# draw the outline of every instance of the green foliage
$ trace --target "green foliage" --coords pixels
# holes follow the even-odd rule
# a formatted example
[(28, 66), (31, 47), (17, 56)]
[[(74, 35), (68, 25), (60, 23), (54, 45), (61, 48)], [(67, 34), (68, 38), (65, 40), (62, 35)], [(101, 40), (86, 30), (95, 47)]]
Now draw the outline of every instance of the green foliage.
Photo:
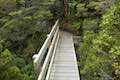
[(87, 14), (85, 13), (87, 10), (86, 6), (85, 8), (85, 3), (79, 3), (77, 6), (77, 14), (75, 15), (80, 16), (87, 16)]
[(120, 32), (119, 24), (120, 20), (120, 4), (118, 4), (112, 7), (103, 15), (102, 20), (100, 24), (100, 29), (99, 33), (95, 33), (91, 34), (90, 33), (88, 30), (89, 34), (84, 34), (84, 42), (82, 43), (81, 44), (80, 50), (81, 54), (81, 60), (80, 58), (81, 64), (81, 75), (83, 75), (86, 80), (97, 80), (106, 79), (111, 80), (109, 79), (119, 80), (120, 78), (120, 67), (119, 63), (120, 59), (120, 34), (119, 36)]
[(12, 66), (14, 67), (11, 67), (7, 70), (9, 71), (8, 74), (8, 78), (5, 80), (9, 79), (18, 80), (30, 80), (28, 76), (24, 74), (21, 73), (19, 68)]
[(53, 16), (48, 8), (49, 6), (39, 4), (37, 3), (44, 2), (48, 2), (48, 0), (42, 0), (44, 1), (38, 0), (37, 1), (31, 0), (0, 0), (0, 71), (1, 77), (0, 75), (0, 80), (35, 80), (36, 75), (35, 74), (32, 62), (32, 57), (34, 53), (38, 53), (39, 50), (43, 43), (45, 39), (47, 34), (49, 31), (51, 27), (50, 27), (52, 23), (50, 23), (51, 19), (53, 19)]
[(81, 22), (73, 22), (72, 27), (77, 30), (79, 30), (80, 26), (82, 25)]
[(11, 12), (7, 15), (14, 16), (21, 15), (22, 13), (22, 11), (20, 9), (19, 11)]
[[(76, 7), (77, 7), (77, 11), (76, 16), (79, 17), (83, 17), (96, 16), (103, 14), (107, 9), (109, 6), (108, 1), (106, 0), (97, 0), (99, 1), (95, 0), (96, 1), (92, 0), (94, 1), (90, 1), (86, 3), (87, 2), (79, 2)], [(107, 5), (106, 6), (106, 4), (107, 4)]]
[(16, 0), (0, 0), (0, 7), (3, 8), (7, 8), (5, 7), (9, 8), (7, 7), (12, 7), (16, 6)]
[(0, 75), (1, 73), (0, 79), (3, 80), (9, 80), (7, 79), (14, 80), (30, 80), (30, 77), (29, 79), (28, 75), (22, 73), (19, 68), (15, 65), (12, 65), (10, 61), (10, 59), (11, 59), (13, 55), (11, 53), (8, 49), (5, 49), (1, 51), (0, 54)]
[(72, 25), (76, 30), (76, 28), (80, 31), (79, 33), (84, 31), (85, 30), (92, 30), (96, 32), (98, 32), (99, 28), (99, 26), (98, 26), (100, 22), (102, 14), (104, 14), (107, 9), (112, 5), (114, 4), (114, 1), (104, 0), (91, 0), (93, 1), (87, 0), (72, 0), (68, 1), (69, 3), (69, 21), (70, 19), (72, 23), (68, 23), (71, 24), (72, 24)]
[[(104, 33), (110, 36), (112, 36), (111, 39), (112, 40), (114, 40), (114, 44), (111, 45), (109, 52), (111, 55), (112, 56), (110, 56), (112, 60), (114, 60), (112, 63), (113, 67), (115, 71), (114, 71), (116, 75), (116, 77), (114, 78), (119, 79), (120, 77), (118, 76), (120, 76), (119, 72), (120, 74), (120, 71), (119, 66), (120, 66), (119, 63), (120, 55), (119, 57), (120, 53), (120, 46), (119, 48), (120, 44), (119, 45), (120, 41), (120, 34), (119, 36), (120, 32), (120, 28), (118, 27), (120, 27), (119, 23), (120, 19), (119, 20), (120, 16), (119, 18), (120, 14), (120, 6), (119, 5), (120, 3), (117, 4), (117, 5), (113, 7), (103, 16), (103, 20), (101, 26), (101, 28), (104, 30), (101, 32), (106, 32)], [(118, 65), (114, 65), (117, 64), (118, 64)]]
[[(106, 5), (107, 1), (92, 1), (86, 6), (90, 9), (95, 9), (93, 10), (100, 11), (104, 11), (104, 9), (103, 8), (105, 7), (106, 10), (106, 7), (104, 5), (105, 3)], [(104, 7), (102, 8), (103, 5)], [(103, 9), (103, 10), (102, 10), (102, 9)]]
[(40, 9), (34, 14), (33, 18), (36, 19), (42, 19), (42, 20), (51, 18), (52, 17), (52, 13), (51, 15), (50, 11), (46, 11), (45, 9)]
[(84, 19), (83, 24), (83, 29), (86, 30), (91, 30), (95, 31), (98, 30), (98, 20), (96, 19), (91, 19), (87, 18), (89, 19)]
[(2, 52), (1, 53), (1, 57), (2, 57), (6, 58), (11, 56), (11, 54), (9, 50), (7, 49), (6, 49)]

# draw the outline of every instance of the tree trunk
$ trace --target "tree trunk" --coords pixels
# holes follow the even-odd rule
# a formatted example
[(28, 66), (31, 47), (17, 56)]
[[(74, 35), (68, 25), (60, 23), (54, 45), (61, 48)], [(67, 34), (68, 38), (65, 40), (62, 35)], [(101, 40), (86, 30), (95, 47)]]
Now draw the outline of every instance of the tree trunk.
[(69, 16), (68, 12), (69, 14), (68, 7), (68, 0), (63, 0), (64, 12), (64, 17), (66, 21), (68, 18), (68, 14)]

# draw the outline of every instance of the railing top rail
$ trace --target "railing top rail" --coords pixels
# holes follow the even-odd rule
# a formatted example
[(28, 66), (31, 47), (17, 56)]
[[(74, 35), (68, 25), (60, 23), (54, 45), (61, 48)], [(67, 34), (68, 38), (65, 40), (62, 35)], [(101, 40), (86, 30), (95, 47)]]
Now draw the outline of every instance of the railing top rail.
[(54, 34), (56, 29), (58, 26), (57, 26), (59, 22), (59, 19), (58, 19), (52, 29), (50, 33), (44, 43), (36, 57), (35, 56), (34, 62), (37, 66), (38, 65), (41, 63), (41, 59), (42, 60), (45, 53), (49, 45), (52, 38)]
[(48, 71), (49, 63), (51, 60), (52, 55), (53, 57), (53, 51), (55, 46), (56, 40), (57, 40), (59, 36), (58, 37), (59, 33), (58, 34), (59, 30), (59, 27), (58, 27), (53, 38), (50, 46), (48, 52), (44, 61), (44, 63), (42, 67), (41, 71), (38, 77), (38, 80), (44, 80), (47, 72)]

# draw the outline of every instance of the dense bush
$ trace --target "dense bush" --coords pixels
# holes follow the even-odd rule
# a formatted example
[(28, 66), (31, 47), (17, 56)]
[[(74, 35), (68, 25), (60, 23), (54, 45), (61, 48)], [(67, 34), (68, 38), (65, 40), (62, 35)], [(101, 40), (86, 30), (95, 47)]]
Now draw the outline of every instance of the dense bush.
[(81, 44), (80, 50), (81, 54), (81, 75), (83, 75), (86, 80), (99, 80), (103, 79), (112, 80), (119, 80), (120, 78), (120, 66), (119, 62), (120, 58), (120, 34), (120, 24), (119, 26), (120, 18), (120, 4), (118, 4), (112, 7), (103, 15), (102, 20), (100, 24), (100, 29), (99, 33), (89, 32), (91, 31), (85, 32), (84, 39), (83, 37), (84, 42), (82, 43)]
[(35, 77), (34, 69), (32, 63), (33, 62), (32, 59), (33, 54), (37, 53), (39, 50), (45, 39), (47, 34), (49, 31), (51, 27), (50, 27), (52, 23), (50, 23), (50, 20), (54, 18), (53, 17), (48, 7), (50, 6), (42, 5), (40, 2), (44, 3), (49, 1), (45, 0), (35, 0), (37, 1), (31, 0), (0, 0), (0, 71), (1, 77), (0, 75), (0, 80), (35, 80), (36, 75)]

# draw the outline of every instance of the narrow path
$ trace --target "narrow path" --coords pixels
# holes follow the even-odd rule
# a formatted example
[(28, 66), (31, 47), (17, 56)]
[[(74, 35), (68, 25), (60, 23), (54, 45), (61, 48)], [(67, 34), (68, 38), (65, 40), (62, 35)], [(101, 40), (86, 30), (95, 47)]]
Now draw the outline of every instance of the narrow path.
[(50, 74), (49, 80), (80, 80), (79, 75), (77, 64), (76, 56), (73, 42), (72, 34), (62, 31), (60, 31), (60, 36), (57, 47), (55, 56), (52, 67)]

